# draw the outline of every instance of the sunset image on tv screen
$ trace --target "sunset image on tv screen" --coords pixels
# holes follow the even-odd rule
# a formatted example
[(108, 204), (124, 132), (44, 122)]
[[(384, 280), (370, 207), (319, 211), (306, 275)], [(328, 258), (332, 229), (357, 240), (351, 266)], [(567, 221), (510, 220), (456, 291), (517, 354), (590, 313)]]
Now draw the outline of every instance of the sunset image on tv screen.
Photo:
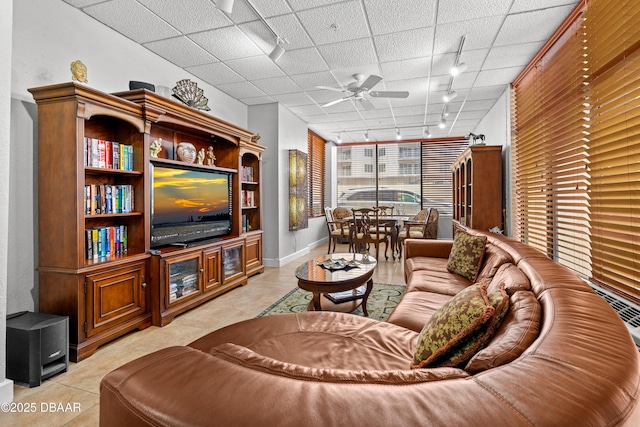
[(160, 167), (155, 166), (153, 176), (153, 221), (155, 225), (185, 223), (197, 223), (227, 219), (229, 215), (229, 191), (228, 176), (222, 173), (186, 170)]

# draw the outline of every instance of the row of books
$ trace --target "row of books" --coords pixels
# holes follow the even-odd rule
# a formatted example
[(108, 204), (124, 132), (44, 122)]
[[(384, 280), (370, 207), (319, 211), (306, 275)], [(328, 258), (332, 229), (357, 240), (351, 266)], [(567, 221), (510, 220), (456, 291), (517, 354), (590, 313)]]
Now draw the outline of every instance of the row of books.
[(242, 200), (242, 207), (255, 207), (255, 192), (251, 190), (242, 190), (241, 194)]
[(85, 215), (129, 213), (134, 211), (134, 191), (132, 185), (104, 185), (93, 184), (89, 185), (85, 185), (84, 192)]
[(104, 258), (113, 258), (127, 252), (128, 247), (127, 226), (123, 225), (115, 226), (93, 228), (85, 230), (85, 258), (88, 260), (94, 260)]
[(241, 181), (246, 182), (255, 182), (254, 175), (254, 171), (253, 167), (247, 166), (242, 166), (241, 169)]
[(123, 170), (129, 171), (133, 171), (133, 159), (134, 155), (133, 146), (111, 141), (93, 138), (85, 137), (84, 150), (84, 165), (88, 167), (92, 167)]

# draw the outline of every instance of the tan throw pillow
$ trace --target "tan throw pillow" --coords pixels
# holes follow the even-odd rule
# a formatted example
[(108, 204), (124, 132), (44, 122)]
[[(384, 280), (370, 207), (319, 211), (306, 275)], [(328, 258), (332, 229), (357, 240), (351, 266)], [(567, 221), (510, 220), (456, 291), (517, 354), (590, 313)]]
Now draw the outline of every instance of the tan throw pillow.
[[(483, 336), (487, 324), (491, 319), (495, 310), (486, 293), (486, 282), (481, 282), (468, 287), (457, 294), (443, 306), (436, 311), (425, 325), (420, 333), (411, 368), (420, 368), (440, 366), (455, 366), (467, 360), (471, 355), (463, 359), (466, 355), (459, 355), (460, 346), (466, 345), (467, 339), (476, 335)], [(482, 331), (481, 335), (476, 333)]]
[(462, 276), (472, 281), (476, 280), (483, 256), (487, 240), (486, 236), (473, 236), (461, 230), (456, 232), (452, 248), (448, 260), (447, 267), (448, 271)]

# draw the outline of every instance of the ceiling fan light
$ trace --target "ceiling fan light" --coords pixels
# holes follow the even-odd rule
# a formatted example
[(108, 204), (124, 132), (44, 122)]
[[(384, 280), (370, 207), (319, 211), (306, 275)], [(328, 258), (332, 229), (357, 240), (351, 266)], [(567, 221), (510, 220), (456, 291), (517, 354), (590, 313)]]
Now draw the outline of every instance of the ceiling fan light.
[(450, 73), (452, 74), (450, 75), (456, 76), (462, 73), (467, 70), (467, 64), (465, 63), (460, 63), (451, 68)]
[(216, 0), (215, 4), (217, 8), (227, 13), (232, 13), (232, 9), (234, 4), (234, 0)]
[(285, 52), (285, 51), (284, 47), (282, 47), (279, 40), (278, 40), (275, 47), (274, 48), (269, 55), (269, 57), (273, 62), (277, 62), (282, 56)]
[(453, 91), (448, 93), (443, 96), (443, 100), (446, 104), (457, 97), (457, 92), (455, 91)]

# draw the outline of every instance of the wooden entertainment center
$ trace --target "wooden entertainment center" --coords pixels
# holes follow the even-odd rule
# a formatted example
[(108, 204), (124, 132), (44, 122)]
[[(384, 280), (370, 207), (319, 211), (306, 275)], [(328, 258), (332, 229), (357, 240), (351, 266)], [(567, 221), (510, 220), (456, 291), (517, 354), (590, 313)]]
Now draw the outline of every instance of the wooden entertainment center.
[[(38, 280), (40, 312), (69, 316), (70, 360), (77, 362), (91, 355), (99, 346), (135, 329), (143, 329), (151, 325), (163, 326), (171, 322), (175, 316), (235, 287), (246, 284), (250, 276), (264, 271), (262, 260), (261, 165), (263, 148), (251, 132), (173, 100), (143, 89), (109, 94), (75, 82), (29, 89), (38, 105)], [(187, 163), (189, 169), (199, 171), (221, 171), (230, 177), (230, 228), (226, 235), (212, 240), (185, 245), (151, 247), (152, 165), (181, 167), (185, 165), (176, 152), (180, 142), (191, 143), (198, 151), (212, 146), (215, 153), (215, 165)], [(163, 147), (156, 159), (150, 155), (153, 142)], [(97, 141), (100, 145), (99, 165), (93, 163)], [(118, 159), (117, 153), (131, 160), (128, 166)], [(122, 209), (125, 197), (132, 209)]]

